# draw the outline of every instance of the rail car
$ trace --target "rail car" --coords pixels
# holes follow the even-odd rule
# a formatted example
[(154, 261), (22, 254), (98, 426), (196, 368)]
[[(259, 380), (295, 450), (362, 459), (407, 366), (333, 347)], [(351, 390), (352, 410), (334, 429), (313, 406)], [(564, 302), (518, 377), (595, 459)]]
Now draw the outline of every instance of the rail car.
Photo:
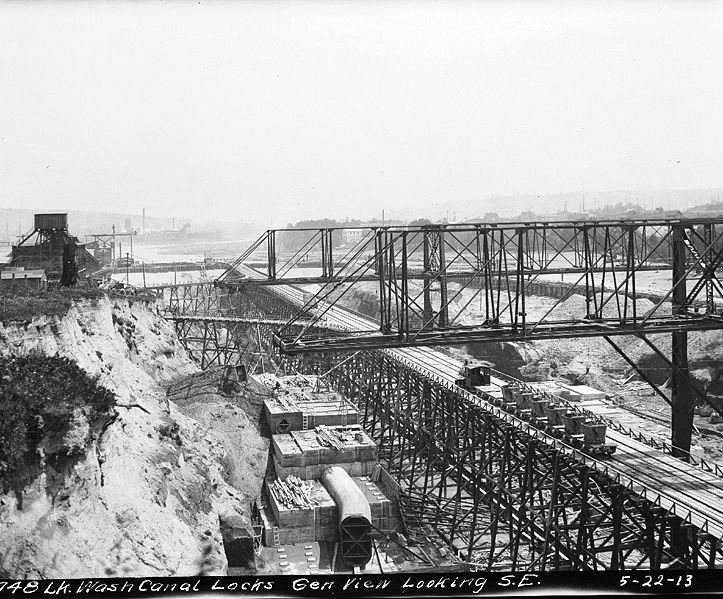
[[(575, 409), (568, 404), (551, 396), (529, 390), (514, 382), (510, 382), (491, 376), (491, 369), (487, 363), (466, 361), (460, 371), (461, 378), (456, 380), (456, 384), (535, 426), (596, 458), (605, 458), (611, 456), (617, 448), (616, 444), (606, 442), (607, 425), (603, 420), (590, 413)], [(498, 388), (493, 390), (489, 387)]]
[(459, 371), (460, 378), (456, 379), (456, 384), (470, 390), (479, 386), (489, 386), (491, 383), (491, 371), (492, 365), (487, 362), (466, 360)]

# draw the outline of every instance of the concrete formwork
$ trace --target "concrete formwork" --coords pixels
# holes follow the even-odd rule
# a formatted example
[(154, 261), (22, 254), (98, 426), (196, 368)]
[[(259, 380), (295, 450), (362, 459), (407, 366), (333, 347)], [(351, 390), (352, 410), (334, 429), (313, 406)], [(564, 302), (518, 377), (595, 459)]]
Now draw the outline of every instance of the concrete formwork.
[[(311, 493), (312, 506), (304, 508), (293, 508), (280, 504), (273, 492), (266, 491), (266, 501), (260, 509), (264, 528), (263, 539), (266, 546), (274, 546), (274, 527), (279, 545), (288, 545), (316, 541), (337, 542), (339, 533), (339, 512), (336, 504), (319, 480), (315, 480)], [(394, 531), (399, 525), (399, 515), (394, 500), (389, 498), (378, 484), (372, 480), (370, 476), (352, 476), (352, 479), (369, 503), (373, 528), (386, 532)], [(381, 533), (373, 529), (372, 537), (380, 537)]]
[(272, 433), (279, 433), (309, 429), (320, 425), (331, 426), (345, 426), (357, 424), (359, 419), (358, 409), (347, 400), (336, 393), (313, 393), (309, 394), (287, 393), (264, 399), (264, 412), (266, 420)]
[(342, 467), (352, 476), (371, 475), (377, 460), (377, 445), (362, 429), (358, 424), (348, 427), (329, 427), (334, 431), (344, 431), (349, 437), (340, 449), (322, 445), (315, 430), (292, 431), (292, 433), (272, 435), (273, 459), (277, 475), (282, 480), (292, 474), (304, 479), (314, 479), (319, 477), (324, 467), (335, 465)]

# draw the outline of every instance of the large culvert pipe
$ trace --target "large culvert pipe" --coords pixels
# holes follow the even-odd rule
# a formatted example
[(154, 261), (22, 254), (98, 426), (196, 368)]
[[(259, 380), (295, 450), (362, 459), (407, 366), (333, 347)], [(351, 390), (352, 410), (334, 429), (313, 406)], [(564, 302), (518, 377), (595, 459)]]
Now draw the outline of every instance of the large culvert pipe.
[(344, 469), (337, 466), (331, 466), (323, 471), (321, 475), (321, 482), (335, 502), (339, 515), (339, 532), (341, 555), (344, 562), (351, 567), (362, 566), (369, 562), (372, 556), (371, 527), (371, 510), (368, 501), (363, 493)]

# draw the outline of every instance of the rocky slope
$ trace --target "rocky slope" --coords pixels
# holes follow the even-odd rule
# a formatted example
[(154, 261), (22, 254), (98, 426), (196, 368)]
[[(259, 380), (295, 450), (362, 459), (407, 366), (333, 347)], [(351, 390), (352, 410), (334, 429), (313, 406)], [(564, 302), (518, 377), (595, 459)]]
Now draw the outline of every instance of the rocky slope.
[[(0, 324), (0, 356), (17, 356), (32, 353), (66, 356), (116, 395), (110, 419), (98, 430), (88, 425), (89, 418), (79, 413), (61, 439), (55, 439), (55, 453), (72, 452), (77, 458), (59, 466), (61, 477), (42, 458), (40, 471), (19, 489), (0, 484), (0, 539), (0, 577), (91, 577), (121, 575), (134, 576), (156, 575), (161, 576), (226, 573), (227, 563), (221, 531), (223, 521), (232, 520), (248, 528), (249, 501), (257, 494), (261, 479), (250, 475), (235, 486), (229, 483), (227, 442), (210, 431), (208, 426), (185, 414), (165, 396), (167, 385), (199, 372), (176, 338), (173, 328), (156, 313), (154, 305), (129, 299), (102, 299), (75, 303), (66, 314)], [(248, 450), (248, 461), (265, 463), (264, 442), (258, 438), (238, 451)], [(36, 440), (38, 453), (49, 442), (45, 438)], [(244, 455), (236, 455), (233, 461), (243, 461)]]

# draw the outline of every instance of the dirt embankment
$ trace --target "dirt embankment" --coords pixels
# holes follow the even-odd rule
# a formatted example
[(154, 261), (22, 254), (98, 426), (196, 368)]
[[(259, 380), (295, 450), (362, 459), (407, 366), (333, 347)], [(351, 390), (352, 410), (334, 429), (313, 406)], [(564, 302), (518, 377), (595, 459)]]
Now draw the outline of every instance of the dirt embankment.
[[(236, 404), (237, 421), (248, 438), (230, 458), (230, 435), (218, 435), (210, 429), (220, 421), (229, 426), (229, 418), (215, 418), (175, 404), (165, 395), (168, 385), (199, 373), (176, 338), (174, 328), (157, 314), (153, 304), (132, 299), (101, 297), (74, 301), (64, 314), (0, 322), (0, 355), (6, 376), (20, 381), (18, 373), (7, 372), (9, 363), (57, 355), (69, 360), (54, 374), (23, 366), (22, 384), (13, 398), (3, 397), (0, 418), (25, 423), (10, 439), (0, 478), (0, 577), (38, 577), (161, 576), (226, 573), (227, 562), (221, 530), (223, 522), (231, 518), (248, 528), (250, 500), (256, 495), (261, 482), (250, 469), (245, 477), (229, 465), (260, 461), (265, 448), (262, 441), (253, 442), (256, 421)], [(215, 412), (224, 415), (224, 394), (217, 394)], [(228, 398), (230, 404), (243, 403), (239, 397)], [(69, 376), (75, 380), (62, 386)]]
[(168, 398), (185, 415), (195, 420), (220, 442), (225, 453), (222, 465), (225, 480), (236, 489), (247, 495), (250, 501), (259, 496), (267, 466), (270, 438), (263, 416), (263, 399), (270, 394), (268, 387), (261, 385), (253, 379), (243, 382), (224, 385), (224, 368), (215, 368), (187, 377), (168, 388)]

